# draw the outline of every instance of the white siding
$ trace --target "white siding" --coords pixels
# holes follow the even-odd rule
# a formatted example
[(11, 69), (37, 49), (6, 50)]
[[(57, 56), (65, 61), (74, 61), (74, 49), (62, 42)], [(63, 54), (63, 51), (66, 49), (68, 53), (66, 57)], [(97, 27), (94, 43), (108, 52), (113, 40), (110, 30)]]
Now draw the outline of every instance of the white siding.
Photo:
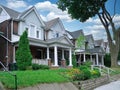
[[(44, 30), (42, 29), (42, 25), (40, 21), (39, 20), (39, 19), (34, 11), (33, 11), (27, 15), (24, 19), (25, 21), (20, 23), (19, 28), (19, 35), (22, 35), (23, 31), (24, 33), (26, 26), (28, 29), (28, 36), (33, 38), (37, 38), (37, 31), (39, 30), (40, 33), (39, 34), (40, 37), (37, 39), (39, 39), (43, 40), (44, 38), (43, 34), (44, 36)], [(34, 29), (31, 27), (32, 25), (34, 28)]]
[(10, 19), (10, 17), (7, 13), (6, 11), (1, 8), (0, 9), (0, 23), (6, 20)]
[(53, 31), (49, 31), (48, 35), (48, 39), (55, 38), (57, 37), (57, 33), (58, 33), (58, 37), (62, 36), (67, 33), (65, 32), (64, 27), (63, 29), (61, 25), (58, 21), (51, 29)]

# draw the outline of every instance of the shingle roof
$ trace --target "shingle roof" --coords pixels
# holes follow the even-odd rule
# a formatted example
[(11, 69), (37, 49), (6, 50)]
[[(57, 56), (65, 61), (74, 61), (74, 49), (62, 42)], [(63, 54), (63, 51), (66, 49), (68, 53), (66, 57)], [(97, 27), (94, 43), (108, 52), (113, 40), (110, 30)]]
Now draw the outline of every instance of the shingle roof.
[(99, 39), (101, 40), (95, 40), (94, 44), (96, 45), (94, 46), (101, 46), (101, 45), (103, 41), (103, 39)]
[(46, 26), (46, 28), (45, 26), (46, 30), (50, 29), (53, 25), (55, 25), (59, 18), (56, 18), (47, 22), (45, 22)]
[(95, 40), (93, 38), (93, 36), (94, 35), (90, 34), (85, 36), (87, 42), (88, 41), (91, 39)]
[(16, 19), (20, 14), (20, 12), (18, 12), (9, 8), (2, 5), (1, 5), (6, 11), (10, 16), (12, 18)]
[(92, 49), (88, 49), (84, 52), (91, 53), (96, 53), (105, 54), (105, 53), (102, 47), (96, 47)]
[(73, 38), (73, 39), (77, 39), (80, 35), (84, 35), (83, 30), (79, 30), (71, 32), (67, 31)]
[(20, 14), (19, 18), (23, 16), (24, 15), (33, 8), (34, 8), (34, 6), (26, 10)]

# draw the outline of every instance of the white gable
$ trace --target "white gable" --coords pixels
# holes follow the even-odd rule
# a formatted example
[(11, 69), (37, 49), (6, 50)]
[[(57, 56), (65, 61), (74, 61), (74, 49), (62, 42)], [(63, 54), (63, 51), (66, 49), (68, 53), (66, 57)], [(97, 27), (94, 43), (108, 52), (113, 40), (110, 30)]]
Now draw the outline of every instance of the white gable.
[[(66, 32), (63, 25), (62, 26), (62, 22), (60, 20), (55, 23), (57, 24), (54, 24), (51, 28), (52, 31), (49, 31), (48, 35), (48, 39), (59, 37), (64, 36), (65, 33), (66, 35)], [(58, 37), (57, 35), (58, 33)]]
[(10, 19), (10, 17), (8, 13), (1, 7), (0, 8), (0, 23), (6, 20)]
[[(28, 28), (28, 36), (32, 38), (37, 38), (43, 40), (44, 38), (43, 34), (44, 36), (44, 31), (42, 27), (44, 27), (44, 25), (42, 19), (39, 18), (35, 10), (36, 9), (32, 9), (28, 14), (28, 12), (24, 13), (26, 14), (21, 17), (22, 18), (24, 22), (21, 22), (19, 26), (19, 34), (21, 35), (26, 28)], [(39, 31), (39, 35), (38, 32), (37, 31)]]

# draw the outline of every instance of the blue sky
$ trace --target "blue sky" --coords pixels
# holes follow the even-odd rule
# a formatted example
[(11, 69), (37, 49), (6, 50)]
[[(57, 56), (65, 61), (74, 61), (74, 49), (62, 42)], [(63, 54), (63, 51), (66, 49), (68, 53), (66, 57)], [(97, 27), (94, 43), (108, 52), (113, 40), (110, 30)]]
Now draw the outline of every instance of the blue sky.
[[(59, 0), (0, 0), (0, 4), (4, 5), (8, 7), (18, 11), (21, 12), (22, 12), (27, 9), (34, 5), (37, 9), (41, 16), (44, 21), (47, 21), (55, 18), (60, 17), (60, 19), (61, 19), (66, 30), (73, 31), (83, 29), (86, 36), (88, 34), (93, 34), (95, 40), (96, 39), (106, 39), (106, 34), (104, 28), (98, 18), (99, 17), (92, 18), (88, 18), (90, 19), (83, 23), (82, 23), (77, 20), (72, 20), (67, 13), (67, 11), (62, 12), (59, 8), (58, 10), (56, 3)], [(120, 25), (120, 0), (117, 0), (116, 5), (116, 14), (114, 18), (114, 20), (116, 27), (119, 27)], [(111, 14), (111, 15), (115, 12), (113, 11), (114, 5), (114, 0), (108, 0), (106, 4), (107, 9)]]

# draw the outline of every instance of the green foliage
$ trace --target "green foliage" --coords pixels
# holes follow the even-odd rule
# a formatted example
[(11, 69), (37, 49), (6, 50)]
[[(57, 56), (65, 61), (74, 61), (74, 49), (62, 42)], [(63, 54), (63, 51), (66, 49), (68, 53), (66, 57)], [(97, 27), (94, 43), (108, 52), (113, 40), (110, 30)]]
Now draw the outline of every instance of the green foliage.
[(83, 22), (90, 18), (90, 17), (94, 17), (97, 13), (98, 15), (98, 13), (103, 5), (104, 5), (107, 0), (59, 0), (57, 4), (58, 4), (58, 8), (63, 9), (61, 10), (66, 10), (67, 9), (69, 14), (70, 14), (72, 18), (79, 20), (82, 22)]
[(110, 54), (106, 54), (104, 58), (104, 65), (108, 67), (111, 67), (111, 58)]
[[(63, 77), (60, 73), (63, 72), (67, 71), (65, 70), (66, 69), (62, 70), (56, 69), (58, 70), (40, 70), (34, 71), (36, 70), (32, 71), (27, 70), (25, 71), (14, 71), (13, 74), (14, 72), (17, 76), (18, 81), (17, 79), (18, 87), (19, 88), (21, 88), (30, 86), (37, 85), (43, 83), (53, 83), (57, 82), (55, 83), (67, 82), (69, 81), (68, 78)], [(12, 88), (16, 87), (14, 85), (14, 77), (12, 76), (7, 72), (0, 72), (0, 83), (1, 81), (4, 85), (6, 87), (10, 90), (15, 90)]]
[(101, 76), (100, 72), (98, 71), (100, 70), (91, 70), (91, 74), (92, 78), (97, 78)]
[(91, 78), (91, 73), (89, 69), (84, 69), (82, 70), (83, 74), (82, 72), (83, 76), (83, 80), (86, 80)]
[(45, 69), (49, 69), (49, 66), (45, 65), (32, 64), (32, 69), (34, 70), (36, 70), (43, 69), (41, 70)]
[(82, 46), (85, 46), (85, 37), (82, 35), (80, 35), (77, 40), (77, 48), (82, 48)]
[(37, 64), (32, 64), (32, 69), (34, 70), (38, 70), (39, 69), (39, 65)]
[(16, 52), (16, 56), (17, 66), (19, 70), (27, 70), (25, 69), (31, 65), (32, 57), (29, 46), (29, 41), (27, 36), (27, 32), (25, 30), (25, 33), (24, 31), (22, 35), (21, 35), (18, 48)]
[(76, 57), (73, 53), (72, 56), (72, 63), (74, 68), (78, 66), (77, 65)]
[(84, 62), (84, 64), (83, 65), (89, 68), (91, 67), (92, 63), (92, 61), (91, 63), (89, 59), (88, 61)]

